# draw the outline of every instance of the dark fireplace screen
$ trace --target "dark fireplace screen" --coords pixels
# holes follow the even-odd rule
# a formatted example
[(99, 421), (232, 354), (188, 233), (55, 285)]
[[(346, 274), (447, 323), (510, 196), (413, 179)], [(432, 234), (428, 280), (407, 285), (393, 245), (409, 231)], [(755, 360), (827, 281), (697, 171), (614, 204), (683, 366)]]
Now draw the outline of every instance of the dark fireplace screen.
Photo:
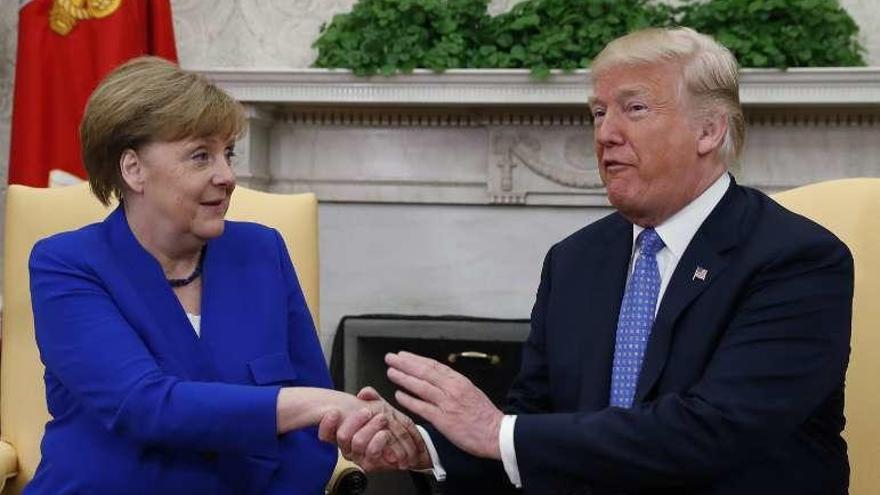
[[(396, 387), (386, 378), (385, 353), (405, 350), (435, 359), (462, 373), (483, 390), (496, 405), (502, 406), (506, 393), (520, 366), (522, 343), (528, 335), (529, 320), (507, 320), (452, 316), (361, 315), (344, 317), (339, 324), (333, 345), (331, 360), (331, 372), (337, 389), (355, 393), (364, 386), (371, 385), (397, 408), (393, 393)], [(418, 422), (422, 422), (421, 418), (413, 417)]]

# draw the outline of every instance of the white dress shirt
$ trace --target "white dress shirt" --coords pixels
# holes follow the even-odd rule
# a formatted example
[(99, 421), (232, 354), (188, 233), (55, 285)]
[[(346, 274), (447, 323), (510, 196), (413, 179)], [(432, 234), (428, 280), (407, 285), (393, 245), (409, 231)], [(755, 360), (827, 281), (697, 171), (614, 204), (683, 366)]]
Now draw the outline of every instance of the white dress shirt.
[[(685, 250), (701, 225), (718, 204), (730, 185), (730, 178), (726, 172), (698, 197), (660, 225), (654, 228), (666, 246), (657, 252), (656, 257), (661, 278), (657, 304), (655, 308), (655, 315), (674, 271)], [(504, 415), (499, 432), (499, 443), (503, 466), (512, 484), (519, 488), (522, 484), (517, 462), (514, 438), (516, 415)], [(419, 429), (431, 455), (434, 476), (441, 482), (445, 478), (445, 472), (430, 437), (424, 430)], [(643, 228), (633, 224), (633, 247), (629, 269), (630, 275), (639, 254), (636, 241)]]

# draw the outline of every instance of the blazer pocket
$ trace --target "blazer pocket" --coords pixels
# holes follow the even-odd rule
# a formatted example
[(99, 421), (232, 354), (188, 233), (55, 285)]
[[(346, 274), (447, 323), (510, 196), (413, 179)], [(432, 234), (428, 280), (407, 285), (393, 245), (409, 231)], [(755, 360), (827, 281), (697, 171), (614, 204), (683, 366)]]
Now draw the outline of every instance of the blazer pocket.
[(291, 362), (289, 356), (285, 353), (275, 353), (259, 357), (247, 363), (248, 367), (255, 383), (259, 385), (282, 384), (292, 384), (299, 377)]

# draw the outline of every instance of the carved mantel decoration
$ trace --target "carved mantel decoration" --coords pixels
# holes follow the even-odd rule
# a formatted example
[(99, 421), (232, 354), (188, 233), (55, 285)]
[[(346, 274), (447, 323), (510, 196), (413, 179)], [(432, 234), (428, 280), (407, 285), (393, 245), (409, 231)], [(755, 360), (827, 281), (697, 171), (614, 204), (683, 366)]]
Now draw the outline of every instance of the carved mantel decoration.
[[(243, 141), (237, 171), (242, 182), (273, 191), (315, 191), (322, 201), (358, 202), (601, 206), (606, 204), (592, 146), (592, 120), (585, 103), (590, 92), (589, 71), (555, 74), (546, 82), (534, 82), (525, 70), (454, 70), (440, 75), (423, 70), (407, 76), (359, 78), (346, 71), (306, 70), (282, 71), (201, 71), (246, 104), (251, 122)], [(794, 69), (787, 71), (745, 69), (742, 74), (741, 93), (748, 124), (747, 146), (742, 162), (733, 170), (741, 182), (772, 191), (832, 177), (880, 175), (880, 67), (862, 68)]]

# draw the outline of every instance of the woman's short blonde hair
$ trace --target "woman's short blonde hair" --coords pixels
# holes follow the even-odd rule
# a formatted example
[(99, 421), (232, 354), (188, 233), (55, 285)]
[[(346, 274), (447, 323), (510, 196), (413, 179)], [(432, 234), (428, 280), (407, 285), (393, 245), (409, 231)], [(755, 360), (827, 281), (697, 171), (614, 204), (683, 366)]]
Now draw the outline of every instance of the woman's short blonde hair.
[(696, 104), (699, 112), (716, 112), (720, 110), (726, 114), (728, 127), (725, 138), (719, 153), (722, 162), (729, 166), (737, 160), (743, 147), (745, 136), (745, 122), (739, 98), (738, 67), (735, 59), (729, 50), (710, 37), (688, 28), (674, 28), (670, 29), (650, 28), (631, 33), (610, 42), (597, 56), (591, 66), (593, 82), (603, 72), (616, 66), (667, 63), (679, 64), (683, 72), (683, 81), (685, 88)]
[(120, 169), (120, 157), (125, 150), (138, 148), (151, 142), (172, 141), (189, 138), (219, 137), (223, 139), (238, 138), (245, 126), (245, 115), (242, 106), (229, 95), (202, 76), (184, 71), (174, 64), (158, 57), (138, 57), (116, 68), (99, 85), (89, 98), (80, 127), (82, 156), (92, 192), (103, 204), (108, 205), (113, 196), (121, 200), (125, 188)]

